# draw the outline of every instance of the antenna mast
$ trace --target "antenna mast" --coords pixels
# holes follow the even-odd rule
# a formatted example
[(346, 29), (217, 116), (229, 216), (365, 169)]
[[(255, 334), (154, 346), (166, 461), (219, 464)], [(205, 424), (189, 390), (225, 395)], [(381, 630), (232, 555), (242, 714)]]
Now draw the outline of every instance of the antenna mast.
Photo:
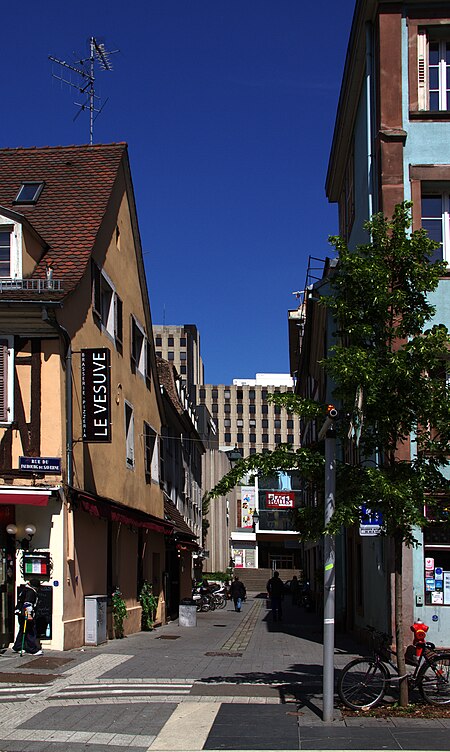
[[(103, 42), (99, 42), (94, 36), (89, 39), (89, 57), (78, 60), (71, 64), (52, 56), (48, 56), (51, 61), (58, 64), (61, 68), (61, 74), (52, 73), (53, 77), (65, 84), (78, 90), (83, 95), (87, 95), (83, 103), (73, 102), (79, 109), (73, 120), (75, 120), (82, 111), (89, 110), (90, 135), (89, 144), (93, 145), (93, 138), (94, 122), (108, 100), (100, 106), (100, 98), (95, 92), (95, 63), (102, 70), (111, 71), (112, 67), (109, 56), (118, 52), (120, 50), (107, 51)], [(72, 80), (71, 73), (77, 74), (78, 79)], [(68, 71), (68, 78), (63, 77), (67, 75), (64, 71)]]

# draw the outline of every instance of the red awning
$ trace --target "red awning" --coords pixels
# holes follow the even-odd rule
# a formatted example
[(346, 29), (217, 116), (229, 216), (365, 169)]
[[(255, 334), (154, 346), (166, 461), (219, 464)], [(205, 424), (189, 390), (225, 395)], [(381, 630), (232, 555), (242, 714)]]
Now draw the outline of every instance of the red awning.
[(45, 492), (32, 491), (28, 492), (20, 491), (17, 492), (9, 490), (6, 492), (0, 490), (0, 504), (11, 505), (24, 505), (43, 506), (47, 506), (50, 493), (49, 491)]
[(163, 534), (170, 534), (173, 530), (173, 526), (163, 520), (131, 508), (121, 507), (111, 501), (94, 497), (84, 492), (75, 491), (75, 497), (83, 510), (95, 517), (101, 519), (105, 519), (146, 529)]

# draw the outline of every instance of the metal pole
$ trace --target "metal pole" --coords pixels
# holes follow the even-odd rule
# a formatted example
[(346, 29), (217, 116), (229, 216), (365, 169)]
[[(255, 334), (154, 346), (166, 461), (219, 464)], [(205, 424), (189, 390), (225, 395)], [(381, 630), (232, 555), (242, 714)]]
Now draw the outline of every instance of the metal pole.
[[(333, 721), (334, 701), (334, 653), (335, 611), (335, 535), (325, 534), (324, 539), (324, 603), (323, 636), (323, 722)], [(336, 464), (336, 438), (334, 425), (330, 424), (326, 433), (325, 444), (325, 513), (324, 517), (325, 527), (329, 523), (334, 512), (335, 506)]]

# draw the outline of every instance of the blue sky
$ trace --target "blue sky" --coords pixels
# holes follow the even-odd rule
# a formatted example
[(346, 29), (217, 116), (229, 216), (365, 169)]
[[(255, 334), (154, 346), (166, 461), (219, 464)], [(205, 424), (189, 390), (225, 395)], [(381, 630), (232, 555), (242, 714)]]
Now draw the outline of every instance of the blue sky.
[(154, 324), (194, 323), (199, 328), (207, 383), (230, 383), (233, 377), (251, 377), (257, 372), (288, 372), (287, 310), (298, 305), (291, 292), (304, 287), (308, 255), (324, 258), (330, 252), (327, 236), (337, 232), (337, 210), (326, 202), (324, 184), (354, 0), (311, 2), (300, 0), (163, 0), (67, 2), (51, 0), (38, 4), (27, 0), (19, 4), (6, 3), (2, 12), (3, 28), (12, 32), (3, 34), (1, 146), (88, 143), (88, 118), (83, 112), (74, 123), (76, 93), (53, 80), (49, 54), (69, 62), (85, 56), (90, 35), (103, 39), (109, 49), (121, 49), (112, 59), (115, 71), (98, 73), (98, 93), (109, 100), (95, 124), (95, 142), (128, 141)]

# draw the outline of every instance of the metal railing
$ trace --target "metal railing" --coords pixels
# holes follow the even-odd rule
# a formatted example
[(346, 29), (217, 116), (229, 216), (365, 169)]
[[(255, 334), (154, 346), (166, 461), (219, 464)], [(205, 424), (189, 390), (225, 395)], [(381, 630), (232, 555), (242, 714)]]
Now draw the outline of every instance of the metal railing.
[(39, 293), (51, 291), (56, 291), (58, 292), (63, 290), (62, 281), (60, 280), (34, 279), (0, 279), (0, 293), (8, 291), (17, 291), (21, 290), (32, 291)]

